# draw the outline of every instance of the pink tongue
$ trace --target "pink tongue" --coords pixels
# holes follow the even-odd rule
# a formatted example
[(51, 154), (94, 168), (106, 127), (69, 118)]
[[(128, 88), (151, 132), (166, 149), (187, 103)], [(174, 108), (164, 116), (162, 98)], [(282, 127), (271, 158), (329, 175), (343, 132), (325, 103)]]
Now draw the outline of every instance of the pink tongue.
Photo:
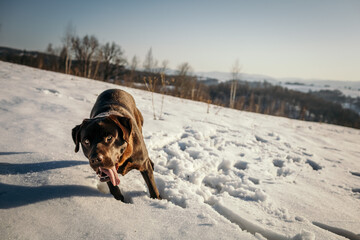
[(116, 186), (120, 184), (120, 180), (117, 172), (115, 166), (111, 167), (113, 168), (107, 169), (101, 168), (101, 171), (105, 173), (110, 179), (114, 187), (115, 186)]

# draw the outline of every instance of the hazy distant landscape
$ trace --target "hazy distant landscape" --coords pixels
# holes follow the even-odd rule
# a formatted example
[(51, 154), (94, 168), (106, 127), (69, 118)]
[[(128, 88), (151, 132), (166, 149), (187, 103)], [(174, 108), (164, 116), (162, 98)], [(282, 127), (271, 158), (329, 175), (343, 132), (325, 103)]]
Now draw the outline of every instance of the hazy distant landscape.
[[(276, 85), (280, 85), (287, 88), (304, 92), (324, 90), (340, 90), (345, 96), (354, 97), (352, 98), (360, 97), (360, 81), (346, 81), (326, 80), (312, 79), (290, 78), (276, 78), (269, 76), (255, 74), (241, 73), (241, 80), (253, 82), (259, 82), (266, 81), (272, 84)], [(231, 72), (194, 72), (199, 78), (204, 79), (209, 78), (216, 79), (220, 82), (228, 81), (231, 80)]]

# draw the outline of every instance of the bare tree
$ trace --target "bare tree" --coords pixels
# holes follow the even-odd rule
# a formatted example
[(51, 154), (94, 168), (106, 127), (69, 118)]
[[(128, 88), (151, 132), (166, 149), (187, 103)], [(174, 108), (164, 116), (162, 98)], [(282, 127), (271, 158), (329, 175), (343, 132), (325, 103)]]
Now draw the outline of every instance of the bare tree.
[(79, 61), (80, 69), (81, 74), (86, 77), (90, 77), (91, 75), (92, 62), (92, 58), (97, 49), (99, 45), (99, 43), (96, 37), (92, 35), (92, 36), (85, 35), (81, 40), (79, 37), (73, 37), (71, 40), (72, 44), (72, 48), (75, 54), (75, 58)]
[[(79, 37), (77, 36), (73, 36), (71, 39), (71, 48), (74, 54), (74, 59), (78, 61), (79, 68), (81, 68), (84, 60), (83, 59), (83, 50), (81, 45), (81, 41)], [(75, 68), (75, 73), (77, 76), (78, 72)], [(80, 72), (84, 72), (80, 69), (79, 70)]]
[(187, 62), (183, 62), (185, 63), (180, 64), (177, 69), (177, 75), (180, 76), (188, 76), (193, 70), (189, 63)]
[[(61, 65), (61, 60), (59, 61), (57, 57), (55, 56), (60, 56), (61, 59), (61, 50), (60, 48), (54, 48), (52, 43), (49, 43), (46, 49), (46, 53), (49, 54), (48, 59), (47, 57), (47, 62), (49, 65), (50, 70), (55, 71), (60, 71)], [(43, 69), (44, 65), (44, 58), (41, 54), (41, 56), (39, 56), (39, 63), (38, 67)], [(46, 69), (46, 65), (45, 63), (45, 67)]]
[(91, 78), (96, 79), (97, 79), (97, 76), (99, 71), (100, 63), (102, 62), (103, 58), (103, 54), (101, 50), (102, 49), (98, 49), (96, 52), (95, 57), (96, 61), (96, 65), (93, 75), (93, 77)]
[(108, 78), (112, 75), (113, 71), (113, 67), (111, 66), (115, 65), (116, 68), (118, 65), (126, 63), (126, 61), (124, 57), (123, 56), (124, 53), (120, 46), (114, 42), (110, 43), (107, 43), (101, 47), (101, 49), (104, 65), (104, 80), (108, 80)]
[(99, 46), (99, 43), (96, 37), (92, 35), (89, 38), (87, 34), (83, 39), (84, 57), (85, 61), (84, 72), (84, 76), (90, 78), (91, 74), (93, 56)]
[(63, 46), (65, 57), (65, 74), (69, 74), (71, 69), (71, 54), (72, 40), (75, 36), (75, 27), (70, 23), (68, 23), (65, 30), (64, 35), (61, 40), (63, 44)]
[(50, 54), (54, 54), (54, 50), (52, 44), (53, 43), (49, 43), (46, 49), (46, 52)]
[(144, 70), (148, 72), (154, 73), (156, 70), (158, 64), (157, 60), (154, 59), (152, 52), (152, 48), (150, 48), (146, 55), (145, 59), (143, 63)]
[(167, 69), (168, 69), (169, 63), (169, 61), (167, 60), (163, 60), (162, 63), (160, 70), (161, 74), (165, 74)]
[(133, 82), (134, 82), (135, 75), (135, 71), (138, 69), (139, 61), (138, 57), (135, 55), (134, 55), (131, 61), (130, 68), (130, 81)]
[(236, 100), (236, 96), (237, 84), (239, 80), (239, 75), (240, 71), (239, 60), (236, 60), (233, 66), (232, 71), (232, 78), (230, 94), (230, 108), (234, 108), (235, 100)]
[(132, 59), (130, 67), (131, 71), (136, 71), (138, 67), (139, 63), (139, 60), (137, 56), (135, 54)]
[(183, 62), (185, 63), (180, 64), (177, 69), (178, 81), (180, 81), (177, 85), (179, 88), (180, 93), (180, 97), (191, 97), (191, 99), (194, 99), (196, 89), (195, 88), (196, 84), (196, 80), (191, 75), (193, 71), (193, 70), (189, 63), (187, 62)]

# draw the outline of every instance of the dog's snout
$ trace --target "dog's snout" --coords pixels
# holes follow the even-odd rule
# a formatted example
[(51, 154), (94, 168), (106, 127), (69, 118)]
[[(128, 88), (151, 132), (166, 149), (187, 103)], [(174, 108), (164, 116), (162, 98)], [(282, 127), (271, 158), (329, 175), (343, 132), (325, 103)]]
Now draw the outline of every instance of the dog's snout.
[(91, 162), (92, 163), (102, 162), (101, 158), (95, 158), (97, 159), (92, 159)]
[(104, 156), (101, 154), (99, 154), (95, 156), (90, 159), (90, 164), (93, 165), (100, 165), (104, 160)]
[(104, 156), (101, 154), (99, 154), (96, 159), (98, 162), (103, 162), (104, 160)]

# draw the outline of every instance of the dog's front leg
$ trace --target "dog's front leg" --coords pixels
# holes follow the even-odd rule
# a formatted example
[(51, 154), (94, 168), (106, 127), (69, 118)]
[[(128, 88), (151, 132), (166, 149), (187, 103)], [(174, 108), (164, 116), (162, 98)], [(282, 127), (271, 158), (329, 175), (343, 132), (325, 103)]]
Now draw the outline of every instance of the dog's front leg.
[(141, 171), (141, 173), (148, 187), (151, 199), (152, 198), (162, 199), (161, 198), (159, 192), (156, 186), (153, 174), (153, 162), (149, 159), (148, 159), (145, 164), (145, 170), (143, 171)]
[(124, 202), (124, 197), (121, 192), (119, 187), (117, 186), (113, 186), (113, 185), (110, 180), (109, 182), (108, 180), (107, 184), (109, 188), (110, 192), (114, 197), (116, 200), (120, 200), (120, 201)]

